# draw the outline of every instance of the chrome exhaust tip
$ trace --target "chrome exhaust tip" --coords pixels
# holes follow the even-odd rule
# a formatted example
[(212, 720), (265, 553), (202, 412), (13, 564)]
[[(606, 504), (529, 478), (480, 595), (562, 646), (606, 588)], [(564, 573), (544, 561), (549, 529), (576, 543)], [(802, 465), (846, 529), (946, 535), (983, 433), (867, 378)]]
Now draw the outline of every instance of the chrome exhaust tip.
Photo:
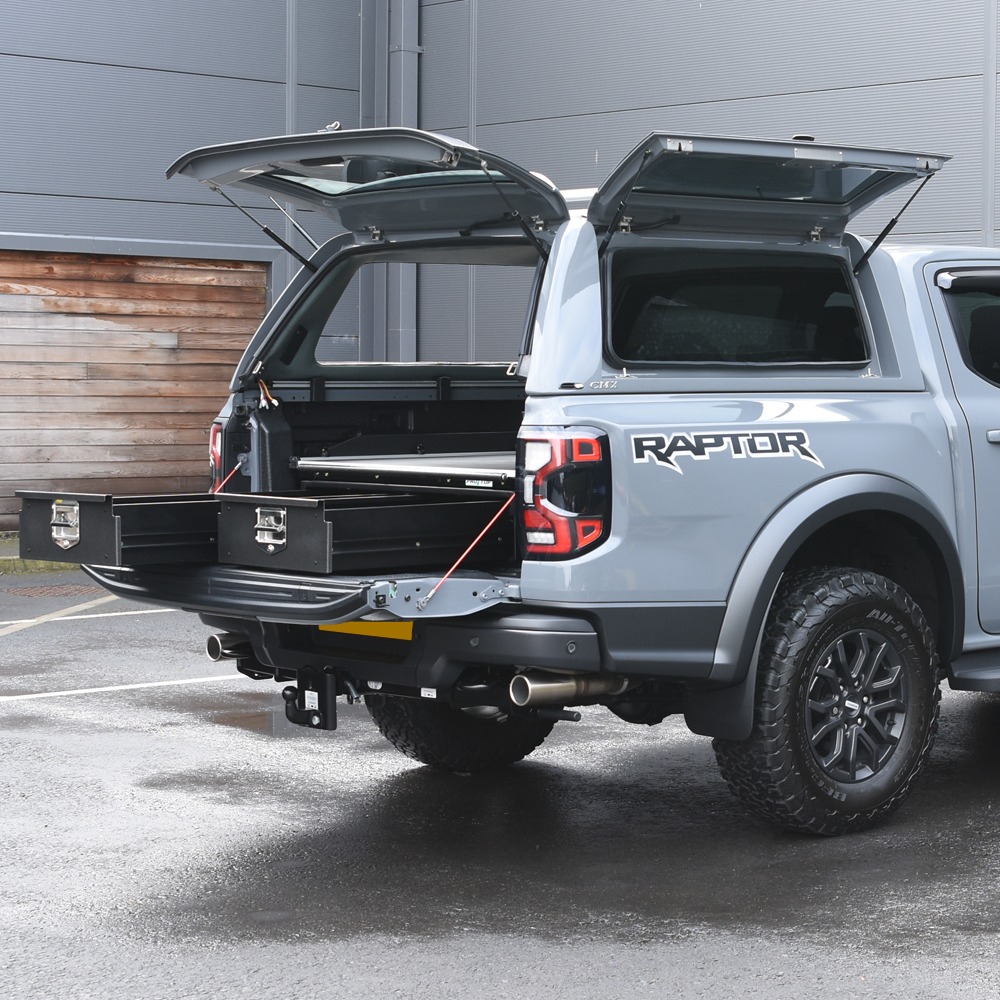
[(511, 702), (518, 707), (529, 707), (537, 705), (570, 704), (576, 700), (605, 695), (621, 694), (628, 686), (628, 678), (578, 675), (570, 676), (543, 675), (537, 672), (517, 674), (510, 682), (509, 695)]
[(245, 635), (230, 633), (218, 633), (209, 636), (206, 641), (206, 653), (209, 659), (215, 662), (231, 659), (247, 658), (253, 655), (251, 644)]

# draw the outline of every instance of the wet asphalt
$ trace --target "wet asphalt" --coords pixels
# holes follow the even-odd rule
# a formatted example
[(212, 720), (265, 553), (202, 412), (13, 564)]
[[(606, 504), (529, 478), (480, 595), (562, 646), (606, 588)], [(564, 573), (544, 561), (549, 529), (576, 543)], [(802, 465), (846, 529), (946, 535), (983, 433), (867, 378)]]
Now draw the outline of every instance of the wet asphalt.
[(671, 719), (655, 728), (628, 726), (602, 710), (587, 710), (580, 724), (563, 723), (531, 758), (499, 775), (473, 778), (439, 774), (409, 761), (382, 739), (362, 708), (342, 706), (337, 733), (312, 733), (285, 722), (278, 684), (252, 681), (203, 656), (206, 629), (194, 617), (109, 599), (80, 572), (0, 576), (0, 997), (7, 998), (275, 998), (336, 997), (436, 998), (828, 997), (989, 998), (1000, 996), (1000, 698), (946, 692), (934, 759), (913, 797), (887, 824), (867, 833), (828, 841), (783, 833), (742, 813), (717, 774), (709, 743)]

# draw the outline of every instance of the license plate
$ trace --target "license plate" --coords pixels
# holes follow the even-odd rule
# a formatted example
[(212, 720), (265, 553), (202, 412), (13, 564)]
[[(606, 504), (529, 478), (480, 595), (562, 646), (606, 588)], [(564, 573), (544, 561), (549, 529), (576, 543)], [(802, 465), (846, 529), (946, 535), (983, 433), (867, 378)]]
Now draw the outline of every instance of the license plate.
[(408, 621), (387, 621), (381, 622), (353, 621), (344, 623), (318, 626), (321, 631), (334, 632), (406, 641), (412, 640), (413, 632), (413, 623)]

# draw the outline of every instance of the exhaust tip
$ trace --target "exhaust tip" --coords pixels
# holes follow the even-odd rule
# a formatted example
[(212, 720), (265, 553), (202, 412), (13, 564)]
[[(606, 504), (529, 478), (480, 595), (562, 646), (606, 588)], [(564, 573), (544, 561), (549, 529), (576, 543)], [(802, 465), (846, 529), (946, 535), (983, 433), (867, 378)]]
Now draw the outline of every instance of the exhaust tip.
[(237, 659), (252, 656), (252, 648), (246, 636), (228, 633), (217, 633), (209, 636), (206, 640), (206, 653), (209, 659), (215, 662), (231, 659)]
[(519, 674), (512, 679), (509, 688), (509, 696), (513, 704), (518, 707), (524, 707), (528, 705), (531, 695), (531, 683), (525, 675)]

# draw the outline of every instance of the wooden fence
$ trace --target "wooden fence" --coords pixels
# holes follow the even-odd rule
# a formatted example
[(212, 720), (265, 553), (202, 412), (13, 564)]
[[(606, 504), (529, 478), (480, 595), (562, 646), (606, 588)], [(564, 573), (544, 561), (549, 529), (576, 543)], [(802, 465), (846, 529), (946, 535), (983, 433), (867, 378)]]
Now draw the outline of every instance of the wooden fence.
[(17, 529), (17, 489), (71, 490), (98, 493), (148, 493), (200, 491), (208, 487), (208, 428), (227, 396), (232, 369), (265, 311), (267, 266), (259, 263), (0, 251), (0, 531)]

